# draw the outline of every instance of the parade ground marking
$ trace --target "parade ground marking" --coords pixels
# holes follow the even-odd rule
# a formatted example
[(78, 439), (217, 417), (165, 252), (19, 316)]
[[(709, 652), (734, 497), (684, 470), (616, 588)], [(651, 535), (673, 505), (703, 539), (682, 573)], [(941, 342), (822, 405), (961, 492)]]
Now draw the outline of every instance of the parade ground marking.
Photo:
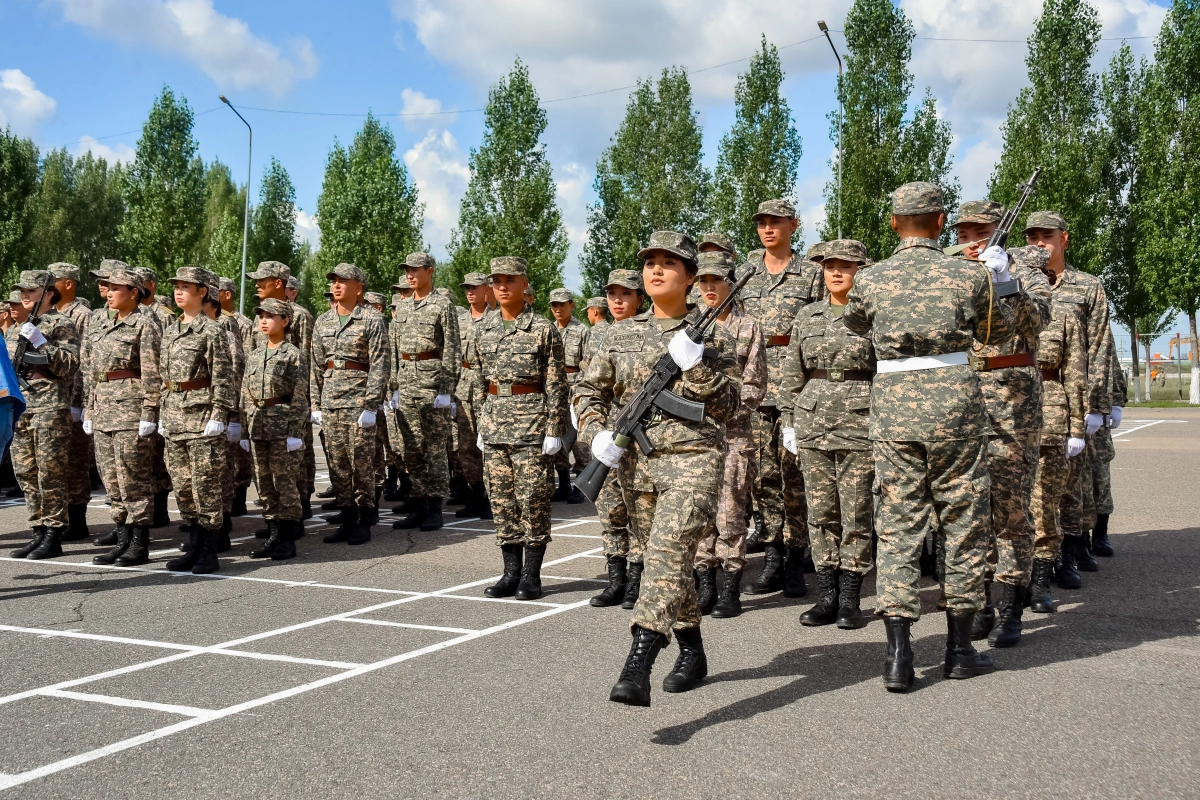
[(1151, 420), (1138, 419), (1126, 421), (1134, 426), (1128, 428), (1122, 427), (1112, 432), (1113, 442), (1125, 441), (1124, 437), (1135, 432), (1160, 424), (1186, 424), (1188, 420), (1167, 420), (1163, 419)]

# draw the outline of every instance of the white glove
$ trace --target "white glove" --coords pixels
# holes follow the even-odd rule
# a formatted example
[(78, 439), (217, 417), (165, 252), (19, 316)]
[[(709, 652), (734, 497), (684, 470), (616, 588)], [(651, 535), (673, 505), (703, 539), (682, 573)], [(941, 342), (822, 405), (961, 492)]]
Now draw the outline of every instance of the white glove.
[(93, 435), (94, 426), (92, 420), (87, 419), (83, 421), (83, 432), (87, 435)]
[(797, 443), (794, 427), (785, 427), (782, 431), (782, 443), (784, 448), (793, 455), (797, 455)]
[(232, 442), (236, 442), (240, 440), (242, 429), (241, 424), (230, 422), (226, 430), (227, 441)]
[(568, 407), (571, 421), (573, 427), (578, 431), (578, 421), (576, 413), (573, 404), (568, 403)]
[(613, 432), (609, 431), (601, 431), (592, 439), (592, 454), (610, 468), (616, 468), (626, 449), (615, 444)]
[(685, 330), (681, 330), (673, 337), (668, 346), (668, 350), (673, 359), (682, 371), (686, 371), (700, 362), (703, 356), (704, 347), (703, 343), (698, 343), (691, 340)]
[(1066, 449), (1066, 454), (1068, 459), (1078, 456), (1086, 448), (1086, 440), (1082, 438), (1070, 437), (1067, 442)]
[(479, 450), (483, 451), (485, 447), (484, 441), (481, 434), (477, 434), (477, 440), (476, 445)]
[(20, 335), (26, 339), (36, 348), (40, 347), (46, 343), (47, 339), (37, 327), (29, 322), (25, 322), (20, 329)]
[(399, 406), (400, 399), (398, 390), (394, 390), (391, 397), (391, 406), (392, 410), (397, 410)]
[(1110, 411), (1108, 427), (1112, 429), (1118, 428), (1121, 424), (1123, 413), (1123, 408), (1114, 406)]
[(81, 408), (71, 407), (70, 410), (71, 417), (73, 422), (78, 422), (82, 421), (83, 417), (83, 411)]
[(457, 406), (456, 402), (452, 401), (450, 406), (452, 419), (457, 419)]
[(542, 447), (542, 453), (548, 456), (552, 456), (559, 452), (562, 448), (562, 439), (558, 437), (545, 436), (543, 440)]
[(450, 408), (452, 401), (450, 394), (439, 394), (434, 398), (433, 407), (436, 409)]
[(1104, 420), (1103, 415), (1096, 413), (1090, 413), (1085, 416), (1086, 434), (1090, 436), (1094, 435), (1103, 425)]
[(299, 438), (287, 437), (286, 440), (286, 448), (287, 452), (293, 452), (301, 449), (304, 445), (303, 440)]
[(986, 266), (991, 274), (992, 283), (1008, 282), (1011, 278), (1009, 267), (1009, 259), (1007, 253), (999, 246), (994, 245), (984, 250), (980, 255), (980, 259)]
[(241, 439), (238, 443), (241, 448), (246, 452), (250, 452), (250, 441), (246, 439)]
[(203, 432), (203, 436), (209, 438), (215, 437), (220, 435), (224, 432), (226, 427), (225, 424), (215, 420), (209, 420), (206, 425)]
[(361, 413), (357, 421), (360, 428), (364, 429), (373, 427), (376, 423), (376, 413), (365, 408)]
[(147, 437), (155, 433), (158, 429), (158, 425), (153, 422), (143, 420), (139, 421), (138, 436), (142, 438)]
[(310, 415), (310, 419), (311, 423), (318, 425), (322, 425), (322, 412), (319, 410), (313, 410)]
[(160, 423), (158, 427), (158, 433), (161, 437), (166, 438), (168, 434), (166, 428)]

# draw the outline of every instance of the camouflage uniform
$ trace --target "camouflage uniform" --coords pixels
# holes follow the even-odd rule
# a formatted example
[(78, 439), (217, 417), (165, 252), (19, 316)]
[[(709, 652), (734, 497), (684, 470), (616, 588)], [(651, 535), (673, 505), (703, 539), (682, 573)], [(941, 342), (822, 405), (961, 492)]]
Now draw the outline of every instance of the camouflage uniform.
[[(157, 433), (149, 437), (153, 448), (152, 480), (155, 494), (165, 497), (173, 488), (170, 471), (167, 469), (164, 437)], [(140, 308), (159, 325), (160, 336), (173, 317), (172, 311), (164, 305), (157, 302), (157, 298), (147, 298), (140, 301)], [(157, 273), (153, 270), (139, 266), (133, 270), (142, 281), (158, 281)]]
[[(91, 496), (91, 484), (89, 472), (93, 454), (91, 439), (82, 431), (82, 421), (84, 372), (88, 367), (81, 361), (80, 366), (73, 377), (70, 404), (71, 411), (70, 442), (66, 457), (69, 463), (68, 472), (68, 505), (82, 507), (84, 515)], [(77, 298), (58, 311), (75, 327), (82, 360), (82, 352), (92, 314), (90, 309), (82, 298)], [(56, 279), (72, 279), (78, 287), (81, 272), (77, 266), (60, 262), (48, 266)]]
[[(554, 320), (554, 328), (562, 340), (564, 351), (565, 367), (569, 389), (571, 394), (581, 375), (581, 366), (591, 328), (573, 316), (564, 329)], [(577, 438), (569, 453), (565, 447), (553, 456), (555, 470), (560, 472), (571, 471), (571, 456), (574, 455), (575, 471), (578, 475), (590, 460), (590, 451), (584, 443)], [(549, 298), (550, 302), (571, 302), (573, 298), (569, 290), (562, 288), (551, 290)]]
[[(455, 420), (458, 442), (458, 465), (464, 479), (470, 486), (483, 483), (483, 469), (482, 454), (476, 443), (478, 434), (476, 412), (471, 403), (471, 383), (477, 379), (476, 369), (467, 359), (467, 344), (474, 327), (487, 312), (475, 318), (471, 310), (459, 308), (458, 313), (460, 340), (460, 351), (463, 359), (454, 395), (457, 405)], [(488, 276), (481, 273), (469, 273), (464, 276), (462, 286), (478, 286), (487, 284)]]
[[(1085, 503), (1084, 518), (1084, 525), (1089, 530), (1095, 527), (1097, 515), (1110, 516), (1115, 509), (1112, 495), (1110, 463), (1115, 459), (1115, 449), (1109, 424), (1110, 420), (1106, 418), (1105, 423), (1097, 432), (1090, 443), (1086, 455), (1090, 458), (1091, 484), (1090, 497), (1091, 503)], [(1114, 360), (1111, 376), (1111, 406), (1122, 408), (1127, 404), (1127, 383), (1125, 375), (1119, 364)], [(1115, 353), (1115, 342), (1110, 329), (1109, 350)]]
[[(246, 365), (246, 354), (243, 348), (241, 332), (231, 315), (226, 315), (219, 312), (215, 321), (224, 329), (231, 365), (232, 386), (232, 407), (229, 414), (229, 426), (240, 426), (226, 432), (226, 467), (222, 472), (223, 513), (228, 515), (232, 513), (238, 479), (237, 468), (238, 454), (245, 454), (237, 443), (241, 437), (242, 414), (241, 399), (242, 382)], [(216, 296), (218, 292), (218, 285), (210, 285), (211, 296)]]
[[(245, 451), (234, 440), (226, 460), (233, 468), (235, 487), (242, 489), (250, 484), (253, 474), (250, 454)], [(251, 342), (257, 326), (250, 319), (240, 312), (221, 311), (222, 322), (235, 326), (243, 353), (247, 358), (251, 350)], [(231, 279), (222, 277), (218, 280), (220, 291), (236, 292), (236, 286)]]

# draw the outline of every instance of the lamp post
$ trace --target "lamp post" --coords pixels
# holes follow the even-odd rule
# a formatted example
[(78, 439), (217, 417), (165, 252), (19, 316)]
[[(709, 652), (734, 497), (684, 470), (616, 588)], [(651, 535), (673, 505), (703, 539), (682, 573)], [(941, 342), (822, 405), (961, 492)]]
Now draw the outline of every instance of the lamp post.
[(247, 251), (250, 198), (251, 166), (252, 152), (252, 127), (224, 95), (219, 95), (220, 100), (231, 108), (231, 109), (246, 126), (249, 132), (246, 195), (246, 201), (244, 215), (243, 241), (241, 271), (241, 280), (239, 286), (239, 313), (244, 313), (244, 309)]
[(839, 158), (838, 167), (838, 238), (842, 239), (842, 178), (844, 158), (842, 143), (842, 130), (843, 110), (840, 89), (840, 84), (842, 76), (842, 62), (830, 36), (829, 30), (824, 20), (818, 20), (818, 26), (820, 30), (826, 37), (837, 60), (839, 73), (838, 96), (839, 104), (838, 127), (838, 154)]

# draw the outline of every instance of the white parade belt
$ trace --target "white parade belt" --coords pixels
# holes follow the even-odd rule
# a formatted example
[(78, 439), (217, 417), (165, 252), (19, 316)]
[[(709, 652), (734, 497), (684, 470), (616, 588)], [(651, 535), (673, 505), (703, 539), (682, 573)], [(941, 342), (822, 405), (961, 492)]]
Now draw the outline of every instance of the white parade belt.
[(887, 360), (878, 360), (877, 365), (877, 373), (903, 372), (939, 368), (950, 366), (968, 365), (968, 358), (966, 352), (958, 352), (938, 355), (920, 356)]

